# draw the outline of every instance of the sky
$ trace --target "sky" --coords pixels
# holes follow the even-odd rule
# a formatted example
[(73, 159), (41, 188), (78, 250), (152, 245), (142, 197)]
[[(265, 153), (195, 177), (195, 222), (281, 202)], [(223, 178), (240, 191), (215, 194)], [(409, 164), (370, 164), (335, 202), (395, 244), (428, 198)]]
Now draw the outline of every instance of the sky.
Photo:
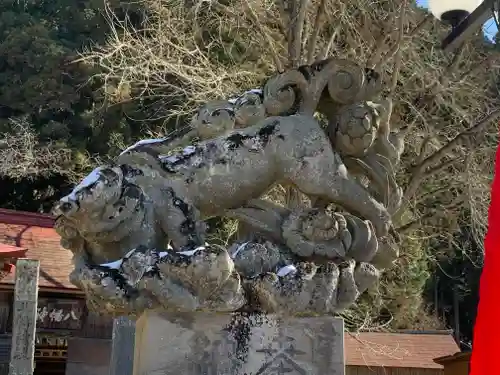
[[(493, 18), (489, 20), (484, 24), (483, 29), (485, 36), (489, 38), (487, 39), (493, 40), (493, 38), (496, 34), (498, 30), (495, 22)], [(417, 0), (417, 4), (422, 7), (427, 8), (428, 4), (428, 0)]]

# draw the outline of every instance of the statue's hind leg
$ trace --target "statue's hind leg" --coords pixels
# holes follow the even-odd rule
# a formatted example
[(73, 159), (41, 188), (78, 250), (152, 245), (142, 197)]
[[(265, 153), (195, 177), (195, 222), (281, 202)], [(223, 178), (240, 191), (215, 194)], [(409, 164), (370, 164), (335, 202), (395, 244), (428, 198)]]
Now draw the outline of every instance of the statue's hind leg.
[(300, 164), (292, 168), (292, 172), (288, 177), (291, 183), (295, 185), (301, 192), (311, 197), (316, 197), (322, 200), (333, 203), (342, 207), (351, 213), (367, 220), (371, 221), (375, 228), (378, 236), (386, 236), (391, 223), (391, 219), (389, 214), (384, 206), (373, 198), (363, 187), (347, 175), (347, 170), (337, 155), (331, 155), (330, 152), (319, 152), (309, 157), (304, 157), (300, 162)]

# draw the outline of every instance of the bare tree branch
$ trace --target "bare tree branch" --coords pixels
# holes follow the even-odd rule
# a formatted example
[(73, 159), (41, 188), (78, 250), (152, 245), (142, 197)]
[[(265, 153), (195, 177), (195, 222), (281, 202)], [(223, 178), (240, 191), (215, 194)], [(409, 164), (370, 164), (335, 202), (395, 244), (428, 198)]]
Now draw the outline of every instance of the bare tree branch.
[(423, 179), (426, 179), (431, 177), (442, 171), (443, 171), (459, 162), (463, 160), (463, 157), (459, 156), (449, 160), (448, 160), (436, 166), (431, 168), (424, 173), (423, 175)]
[(309, 4), (309, 0), (299, 0), (298, 2), (294, 1), (290, 2), (290, 20), (289, 43), (289, 63), (292, 68), (298, 67), (300, 63), (300, 59), (302, 51), (302, 36), (305, 18), (308, 4)]
[(392, 79), (391, 86), (389, 90), (389, 96), (392, 100), (392, 98), (396, 89), (399, 77), (399, 73), (401, 66), (401, 61), (402, 57), (401, 46), (403, 38), (404, 31), (405, 15), (407, 4), (405, 0), (401, 5), (399, 20), (398, 33), (398, 38), (396, 42), (397, 49), (395, 61), (392, 75)]
[(308, 42), (307, 55), (306, 61), (308, 65), (314, 63), (314, 56), (316, 45), (320, 30), (322, 22), (322, 20), (325, 16), (326, 0), (320, 0), (320, 4), (318, 6), (317, 12), (314, 23), (313, 28)]
[(464, 51), (464, 45), (461, 45), (455, 52), (452, 60), (443, 73), (440, 77), (438, 81), (436, 81), (430, 91), (430, 97), (433, 98), (438, 94), (441, 89), (449, 84), (450, 80), (457, 69), (459, 67), (460, 61)]
[(478, 63), (474, 65), (474, 67), (470, 70), (465, 72), (459, 77), (458, 81), (462, 81), (468, 78), (468, 77), (473, 76), (480, 70), (484, 69), (486, 65), (487, 66), (490, 66), (494, 61), (498, 59), (498, 57), (496, 53), (492, 53), (492, 54), (488, 56)]
[(34, 130), (33, 125), (28, 122), (26, 118), (9, 118), (11, 130), (3, 133), (0, 139), (0, 176), (5, 176), (13, 179), (32, 178), (36, 176), (48, 176), (56, 174), (65, 175), (73, 179), (80, 177), (73, 169), (72, 150), (68, 148), (57, 147), (51, 142), (46, 143), (41, 142)]
[(487, 115), (481, 120), (472, 126), (465, 130), (460, 133), (451, 140), (437, 151), (428, 157), (414, 169), (418, 170), (423, 170), (437, 161), (456, 146), (463, 140), (468, 137), (470, 137), (485, 129), (487, 126), (491, 125), (491, 122), (500, 116), (500, 109), (498, 109), (493, 111)]
[(437, 209), (433, 209), (426, 213), (418, 217), (418, 218), (398, 227), (397, 231), (402, 234), (407, 233), (416, 229), (421, 229), (422, 231), (426, 231), (423, 227), (426, 220), (432, 219), (437, 216), (441, 216), (446, 215), (446, 211), (449, 210), (451, 211), (463, 207), (464, 201), (462, 197), (459, 197), (452, 202), (452, 203), (445, 206), (440, 207)]
[[(488, 126), (495, 119), (500, 116), (500, 109), (497, 109), (489, 114), (483, 119), (474, 125), (463, 131), (434, 153), (426, 158), (420, 163), (413, 168), (413, 172), (404, 194), (403, 198), (403, 202), (399, 210), (394, 215), (396, 222), (400, 219), (402, 214), (406, 208), (409, 200), (414, 196), (422, 181), (426, 176), (426, 169), (437, 162), (455, 147), (464, 139), (474, 135)], [(446, 162), (443, 166), (449, 166)]]
[(435, 211), (424, 214), (417, 219), (409, 222), (395, 229), (401, 234), (404, 234), (412, 231), (421, 227), (422, 225), (422, 221), (426, 219), (431, 218), (435, 215), (436, 211)]
[(248, 0), (243, 0), (246, 9), (250, 17), (255, 25), (259, 30), (262, 36), (263, 36), (267, 43), (273, 58), (276, 68), (278, 72), (283, 72), (284, 68), (280, 58), (274, 47), (274, 44), (267, 33), (263, 29), (262, 25), (257, 16), (248, 2)]
[(331, 49), (340, 30), (341, 26), (342, 25), (337, 25), (339, 26), (336, 26), (330, 37), (328, 42), (323, 52), (320, 56), (320, 60), (328, 58), (328, 57), (330, 54)]
[[(421, 22), (404, 37), (404, 40), (410, 40), (416, 36), (433, 18), (433, 14), (428, 14)], [(374, 64), (374, 68), (377, 69), (384, 64), (394, 56), (401, 47), (401, 44), (395, 43), (391, 49), (387, 52), (384, 58)]]
[(374, 68), (377, 64), (381, 57), (385, 47), (386, 47), (386, 43), (390, 37), (390, 34), (387, 34), (385, 28), (382, 28), (378, 37), (375, 42), (375, 48), (373, 52), (367, 62), (366, 66), (369, 68)]

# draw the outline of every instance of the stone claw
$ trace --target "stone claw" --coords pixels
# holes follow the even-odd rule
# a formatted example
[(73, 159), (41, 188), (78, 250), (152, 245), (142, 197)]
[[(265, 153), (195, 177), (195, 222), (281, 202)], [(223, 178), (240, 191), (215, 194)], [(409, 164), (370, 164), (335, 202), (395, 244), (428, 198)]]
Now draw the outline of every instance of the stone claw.
[(252, 291), (264, 311), (268, 313), (294, 314), (301, 313), (327, 314), (333, 312), (341, 312), (353, 303), (360, 294), (378, 280), (380, 273), (374, 266), (367, 263), (357, 263), (353, 260), (349, 260), (339, 266), (332, 261), (320, 266), (310, 263), (304, 263), (297, 266), (295, 271), (280, 275), (280, 270), (275, 273), (268, 273), (257, 279), (250, 281)]

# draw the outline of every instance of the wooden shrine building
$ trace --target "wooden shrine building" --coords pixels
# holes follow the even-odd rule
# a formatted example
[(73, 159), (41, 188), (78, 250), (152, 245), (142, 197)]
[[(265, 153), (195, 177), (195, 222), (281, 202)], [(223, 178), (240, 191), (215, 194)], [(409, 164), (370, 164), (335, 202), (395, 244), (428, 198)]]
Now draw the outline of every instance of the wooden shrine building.
[(40, 268), (36, 343), (35, 350), (35, 375), (107, 375), (111, 347), (112, 319), (89, 312), (86, 308), (82, 293), (69, 282), (69, 275), (72, 269), (72, 253), (59, 245), (59, 237), (53, 228), (54, 220), (52, 216), (0, 209), (0, 375), (7, 375), (10, 356), (12, 324), (12, 311), (15, 275), (14, 258), (23, 257), (40, 260)]

